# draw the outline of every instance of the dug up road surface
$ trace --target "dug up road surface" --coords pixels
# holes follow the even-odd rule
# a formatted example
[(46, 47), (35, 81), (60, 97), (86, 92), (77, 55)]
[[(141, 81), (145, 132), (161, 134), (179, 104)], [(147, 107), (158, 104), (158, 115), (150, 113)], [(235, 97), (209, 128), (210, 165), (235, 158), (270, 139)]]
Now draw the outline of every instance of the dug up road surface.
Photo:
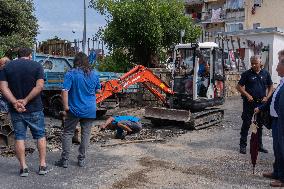
[[(201, 130), (195, 131), (180, 132), (180, 134), (174, 134), (170, 137), (165, 137), (165, 142), (139, 143), (135, 143), (106, 147), (100, 146), (104, 143), (109, 144), (121, 142), (119, 139), (97, 140), (97, 142), (92, 142), (89, 148), (87, 166), (84, 168), (79, 168), (76, 163), (76, 159), (78, 146), (74, 144), (69, 167), (66, 169), (53, 166), (53, 164), (60, 156), (60, 150), (53, 150), (47, 153), (47, 162), (53, 170), (45, 176), (41, 176), (37, 175), (38, 163), (38, 151), (27, 155), (27, 160), (30, 170), (30, 175), (26, 178), (22, 178), (18, 176), (18, 163), (16, 157), (8, 157), (0, 156), (0, 189), (21, 188), (46, 188), (50, 189), (57, 188), (95, 188), (102, 189), (143, 188), (183, 189), (232, 188), (237, 189), (252, 188), (269, 188), (269, 180), (265, 179), (261, 176), (264, 171), (270, 171), (273, 163), (272, 143), (271, 132), (265, 129), (263, 138), (265, 146), (270, 152), (267, 154), (259, 154), (255, 174), (252, 174), (252, 167), (250, 162), (249, 147), (245, 156), (238, 153), (239, 134), (241, 122), (241, 114), (242, 104), (240, 98), (232, 98), (227, 100), (224, 106), (225, 112), (225, 119), (221, 125)], [(143, 109), (139, 111), (133, 111), (133, 108), (128, 114), (134, 114), (140, 112), (138, 116), (143, 116)], [(56, 120), (46, 118), (48, 123), (57, 124), (61, 124)], [(92, 140), (96, 141), (96, 135)], [(101, 124), (102, 120), (96, 124)]]

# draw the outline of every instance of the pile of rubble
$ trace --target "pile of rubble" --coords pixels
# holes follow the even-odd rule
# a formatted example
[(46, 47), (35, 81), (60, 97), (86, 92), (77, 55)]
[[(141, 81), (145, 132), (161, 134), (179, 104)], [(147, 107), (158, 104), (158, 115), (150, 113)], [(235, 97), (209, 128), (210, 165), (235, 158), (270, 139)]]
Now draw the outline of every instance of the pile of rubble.
[[(166, 140), (170, 138), (180, 136), (188, 131), (174, 126), (170, 126), (159, 128), (151, 126), (153, 125), (148, 121), (142, 119), (143, 127), (140, 133), (135, 134), (126, 136), (124, 141), (144, 140), (151, 139), (155, 139), (159, 140), (161, 139)], [(62, 141), (61, 141), (63, 129), (61, 121), (56, 119), (51, 118), (47, 117), (46, 120), (46, 129), (47, 147), (47, 151), (57, 151), (61, 150), (61, 145)], [(104, 144), (109, 143), (110, 140), (114, 139), (115, 134), (116, 130), (105, 130), (101, 131), (98, 126), (104, 122), (108, 117), (104, 117), (103, 119), (96, 122), (96, 126), (92, 128), (91, 140), (91, 144), (95, 143), (100, 144)], [(119, 112), (110, 112), (111, 115), (132, 115), (140, 117), (143, 117), (144, 109), (119, 109)], [(0, 148), (0, 156), (9, 156), (7, 157), (15, 156), (14, 148), (10, 146)], [(36, 148), (36, 144), (31, 140), (27, 140), (28, 143), (27, 148), (27, 153), (33, 153)], [(80, 138), (80, 129), (78, 129), (79, 132), (75, 134), (79, 136), (76, 138)], [(30, 139), (32, 138), (29, 133), (28, 138)]]
[[(14, 157), (16, 155), (15, 152), (14, 146), (7, 146), (3, 147), (0, 147), (0, 156), (9, 157)], [(33, 153), (35, 150), (34, 148), (28, 147), (29, 148), (25, 148), (25, 155)]]
[(47, 151), (56, 151), (61, 150), (61, 145), (62, 141), (61, 141), (63, 129), (61, 126), (59, 126), (55, 125), (51, 127), (47, 127), (46, 130), (47, 147)]
[[(136, 140), (155, 139), (164, 139), (166, 140), (170, 138), (179, 136), (187, 132), (187, 130), (181, 129), (173, 126), (169, 126), (165, 128), (154, 128), (149, 124), (144, 124), (142, 130), (138, 133), (126, 136), (125, 139), (127, 141)], [(115, 131), (110, 130), (98, 131), (100, 130), (95, 128), (92, 132), (91, 143), (98, 143), (103, 144), (107, 143), (110, 139), (113, 139), (115, 135)]]

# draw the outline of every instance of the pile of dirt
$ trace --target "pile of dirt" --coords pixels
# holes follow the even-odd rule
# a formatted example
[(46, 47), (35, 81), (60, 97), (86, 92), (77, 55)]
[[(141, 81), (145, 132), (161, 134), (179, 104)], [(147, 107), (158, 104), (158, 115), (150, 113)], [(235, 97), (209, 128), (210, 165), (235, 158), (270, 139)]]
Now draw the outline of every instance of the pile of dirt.
[[(173, 137), (177, 137), (187, 132), (185, 129), (174, 126), (153, 127), (153, 125), (147, 120), (143, 119), (144, 113), (144, 108), (126, 108), (124, 109), (119, 109), (108, 112), (108, 114), (96, 122), (96, 126), (93, 127), (91, 137), (90, 139), (91, 143), (104, 144), (108, 143), (112, 139), (114, 139), (116, 130), (100, 130), (98, 126), (104, 122), (109, 116), (114, 115), (129, 115), (136, 116), (142, 118), (143, 129), (138, 133), (126, 136), (124, 140), (127, 141), (139, 140), (152, 139), (162, 139), (166, 140)], [(50, 117), (46, 117), (46, 131), (47, 147), (47, 151), (57, 151), (61, 150), (62, 140), (61, 141), (63, 129), (61, 121)], [(0, 149), (0, 155), (8, 157), (15, 156), (14, 148), (7, 146), (9, 147), (4, 147)], [(30, 146), (28, 144), (27, 153), (32, 153), (36, 147), (32, 140), (29, 142), (33, 145)], [(80, 139), (80, 126), (79, 128), (78, 138)], [(31, 136), (27, 138), (31, 138)]]
[[(166, 140), (173, 137), (177, 137), (187, 132), (187, 130), (183, 129), (173, 126), (169, 126), (161, 128), (158, 128), (154, 127), (150, 124), (144, 123), (143, 125), (143, 129), (138, 133), (130, 135), (127, 135), (124, 140), (128, 141), (129, 140), (135, 140), (154, 139), (162, 139)], [(115, 134), (116, 131), (110, 130), (99, 131), (99, 129), (94, 129), (92, 132), (91, 143), (97, 143), (104, 144), (108, 142), (109, 140), (114, 138)]]
[[(8, 146), (4, 147), (1, 147), (0, 150), (0, 156), (7, 157), (12, 157), (16, 156), (14, 146)], [(25, 149), (25, 155), (30, 154), (32, 154), (35, 150), (36, 149), (32, 148), (29, 147)]]

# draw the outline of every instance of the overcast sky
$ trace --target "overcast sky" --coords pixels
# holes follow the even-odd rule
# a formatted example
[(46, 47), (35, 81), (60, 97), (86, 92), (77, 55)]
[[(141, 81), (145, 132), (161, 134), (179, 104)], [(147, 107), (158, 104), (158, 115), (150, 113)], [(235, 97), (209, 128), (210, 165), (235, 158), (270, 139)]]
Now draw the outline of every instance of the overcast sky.
[[(40, 34), (37, 36), (37, 40), (40, 41), (48, 39), (57, 36), (60, 38), (72, 41), (76, 38), (77, 39), (82, 39), (83, 33), (83, 0), (34, 0), (35, 8), (35, 13), (38, 20)], [(96, 10), (87, 7), (87, 37), (92, 37), (97, 31), (100, 26), (105, 26), (105, 21), (103, 17), (94, 11)], [(75, 33), (71, 32), (75, 30)]]

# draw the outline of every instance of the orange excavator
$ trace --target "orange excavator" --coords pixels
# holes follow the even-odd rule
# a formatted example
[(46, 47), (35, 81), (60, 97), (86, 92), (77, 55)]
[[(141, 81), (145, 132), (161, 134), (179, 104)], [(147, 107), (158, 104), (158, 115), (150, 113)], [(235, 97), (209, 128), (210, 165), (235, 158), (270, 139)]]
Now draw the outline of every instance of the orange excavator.
[(164, 82), (152, 72), (152, 71), (145, 67), (141, 65), (138, 65), (125, 74), (118, 79), (110, 80), (101, 83), (101, 92), (97, 94), (96, 95), (96, 100), (97, 104), (103, 101), (114, 94), (120, 92), (124, 89), (126, 89), (130, 86), (137, 83), (142, 83), (144, 86), (146, 88), (160, 100), (162, 101), (165, 106), (168, 106), (166, 98), (166, 96), (160, 93), (157, 89), (157, 88), (161, 90), (166, 94), (174, 94), (174, 93), (170, 88), (170, 86)]
[(190, 44), (180, 44), (175, 47), (174, 56), (172, 64), (172, 76), (171, 87), (164, 82), (150, 70), (142, 65), (138, 65), (118, 79), (106, 81), (102, 83), (102, 89), (100, 93), (96, 95), (98, 103), (132, 85), (137, 83), (141, 83), (154, 95), (163, 102), (164, 107), (145, 107), (145, 117), (150, 120), (154, 125), (167, 124), (182, 124), (198, 129), (204, 128), (218, 123), (222, 121), (224, 113), (223, 109), (216, 107), (224, 103), (224, 83), (225, 79), (224, 75), (222, 50), (218, 49), (217, 43), (207, 42), (208, 43)]

